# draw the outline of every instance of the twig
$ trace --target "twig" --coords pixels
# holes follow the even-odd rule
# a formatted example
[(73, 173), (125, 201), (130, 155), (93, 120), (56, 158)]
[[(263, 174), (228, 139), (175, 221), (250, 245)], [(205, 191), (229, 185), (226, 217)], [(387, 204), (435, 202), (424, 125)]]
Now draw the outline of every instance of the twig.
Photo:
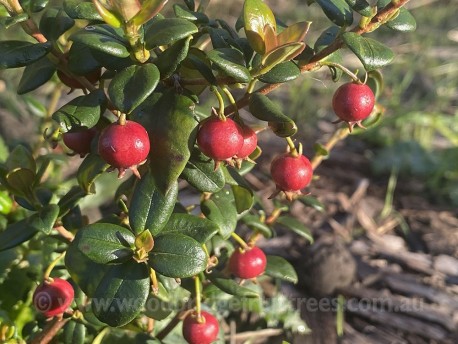
[(177, 313), (173, 319), (168, 323), (166, 327), (161, 330), (155, 337), (155, 338), (159, 340), (163, 340), (180, 322), (186, 318), (186, 316), (193, 310), (186, 309), (187, 307), (185, 306), (185, 309)]
[(44, 328), (42, 332), (37, 335), (31, 342), (31, 344), (46, 344), (50, 342), (56, 335), (59, 331), (71, 318), (63, 319), (56, 317)]
[(237, 341), (243, 341), (248, 340), (254, 338), (266, 337), (270, 337), (277, 336), (283, 334), (283, 329), (278, 329), (268, 328), (263, 330), (251, 331), (243, 332), (230, 336), (232, 335), (227, 335), (225, 336), (225, 340), (235, 339)]
[(71, 242), (74, 238), (74, 234), (67, 230), (62, 226), (56, 226), (58, 227), (54, 227), (54, 228), (60, 235), (66, 239)]

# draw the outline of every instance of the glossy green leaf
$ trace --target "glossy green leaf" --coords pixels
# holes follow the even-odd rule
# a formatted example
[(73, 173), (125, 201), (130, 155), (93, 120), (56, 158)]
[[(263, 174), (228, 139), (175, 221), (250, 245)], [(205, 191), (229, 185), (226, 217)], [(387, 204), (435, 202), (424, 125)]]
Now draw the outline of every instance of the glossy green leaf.
[(244, 224), (252, 230), (255, 231), (259, 232), (266, 238), (271, 238), (274, 234), (272, 229), (264, 223), (260, 221), (259, 216), (251, 215), (245, 215), (241, 220)]
[(5, 168), (6, 166), (7, 171), (11, 171), (17, 168), (21, 168), (28, 169), (35, 173), (37, 168), (36, 163), (30, 150), (22, 145), (17, 145), (10, 154), (7, 159), (5, 163)]
[(352, 10), (345, 0), (314, 0), (323, 10), (325, 14), (332, 22), (341, 27), (351, 25), (353, 21), (353, 14)]
[(143, 232), (145, 230), (149, 230), (153, 236), (157, 235), (164, 227), (172, 214), (177, 199), (178, 189), (178, 183), (176, 182), (171, 186), (165, 195), (157, 188), (153, 175), (149, 171), (141, 177), (143, 178), (137, 181), (133, 193), (129, 209), (129, 222), (131, 227), (136, 234)]
[(238, 50), (230, 48), (222, 48), (220, 49), (215, 49), (208, 52), (207, 55), (212, 62), (216, 66), (227, 75), (231, 77), (238, 82), (249, 82), (251, 79), (251, 75), (247, 68), (245, 67), (244, 62), (244, 57), (242, 53)]
[(135, 119), (143, 125), (147, 130), (150, 137), (151, 147), (156, 147), (150, 151), (150, 168), (160, 192), (166, 193), (175, 183), (185, 167), (188, 160), (191, 154), (191, 150), (195, 143), (196, 131), (198, 123), (194, 117), (194, 110), (195, 104), (189, 97), (175, 93), (172, 89), (162, 94), (155, 94), (155, 99), (151, 104), (147, 104), (145, 108), (140, 108), (135, 115)]
[(43, 10), (47, 5), (49, 1), (50, 0), (21, 0), (20, 3), (23, 9), (29, 12), (36, 13), (37, 13)]
[(114, 106), (121, 111), (128, 114), (142, 103), (154, 90), (159, 82), (160, 76), (158, 68), (153, 64), (144, 64), (139, 66), (133, 65), (117, 73), (115, 77), (112, 80), (108, 88), (108, 94)]
[(99, 283), (110, 266), (96, 263), (91, 260), (79, 250), (76, 245), (70, 245), (67, 249), (65, 257), (65, 265), (72, 279), (88, 297), (93, 297), (94, 294)]
[(155, 238), (155, 245), (149, 256), (149, 263), (151, 267), (161, 274), (168, 277), (179, 278), (191, 277), (205, 270), (207, 263), (207, 256), (202, 248), (200, 243), (188, 236), (174, 232), (172, 233), (165, 233), (160, 235)]
[(39, 60), (47, 54), (52, 48), (52, 42), (40, 43), (32, 43), (24, 41), (16, 41), (12, 40), (10, 41), (4, 41), (0, 42), (0, 70), (4, 69), (21, 67), (29, 65)]
[(63, 340), (64, 344), (83, 344), (85, 339), (86, 332), (86, 328), (84, 324), (76, 322), (77, 321), (70, 321), (65, 325), (63, 333)]
[(74, 186), (59, 200), (58, 204), (60, 208), (60, 211), (59, 216), (62, 216), (66, 214), (78, 204), (82, 198), (83, 198), (88, 194), (79, 186)]
[(276, 20), (274, 15), (268, 5), (261, 0), (246, 0), (243, 9), (243, 19), (246, 36), (253, 50), (260, 54), (265, 54), (265, 36), (264, 34), (266, 26), (270, 26), (275, 33), (276, 29)]
[(177, 18), (168, 18), (166, 19), (158, 20), (152, 23), (149, 27), (145, 35), (146, 48), (150, 49), (159, 46), (172, 44), (198, 32), (197, 26), (191, 22), (185, 19)]
[(222, 189), (226, 183), (222, 169), (214, 169), (214, 161), (203, 154), (198, 149), (194, 149), (192, 153), (191, 157), (182, 173), (181, 177), (198, 190), (202, 192), (209, 192), (213, 193)]
[[(336, 26), (331, 26), (331, 27), (322, 32), (322, 33), (319, 37), (315, 43), (314, 50), (317, 54), (319, 52), (334, 42), (340, 33), (340, 28)], [(340, 49), (326, 56), (319, 61), (325, 62), (329, 62), (341, 64), (343, 61), (342, 53)], [(333, 79), (333, 81), (338, 81), (343, 74), (342, 70), (333, 66), (329, 66)]]
[(176, 71), (179, 66), (184, 60), (188, 54), (191, 37), (189, 37), (175, 43), (161, 54), (158, 57), (155, 62), (156, 65), (159, 70), (161, 75), (161, 79), (166, 79), (173, 75)]
[(32, 215), (27, 218), (14, 223), (7, 226), (5, 230), (0, 233), (0, 252), (17, 246), (29, 240), (39, 232), (41, 231), (46, 234), (50, 233), (58, 216), (59, 208), (55, 203), (42, 208), (39, 212)]
[(286, 61), (275, 66), (268, 72), (260, 76), (259, 80), (265, 83), (273, 84), (278, 83), (282, 83), (294, 80), (301, 74), (298, 66), (294, 63), (290, 61)]
[(27, 93), (36, 89), (44, 84), (51, 79), (54, 74), (56, 70), (55, 65), (46, 57), (44, 57), (32, 64), (27, 66), (24, 70), (18, 86), (17, 93), (21, 95)]
[(244, 298), (256, 298), (260, 295), (253, 290), (242, 286), (233, 279), (223, 277), (222, 275), (214, 271), (210, 274), (206, 275), (209, 280), (218, 288), (228, 294)]
[(95, 50), (88, 47), (90, 50), (92, 55), (97, 62), (101, 65), (107, 69), (111, 71), (116, 71), (121, 70), (130, 66), (134, 64), (134, 62), (129, 56), (125, 57), (121, 57), (110, 55), (110, 54), (100, 50)]
[(269, 126), (272, 130), (277, 136), (284, 137), (293, 136), (297, 131), (297, 127), (293, 120), (288, 117), (282, 113), (281, 109), (266, 96), (259, 93), (254, 93), (250, 99), (249, 109), (252, 115), (257, 118), (264, 121), (268, 122)]
[(391, 49), (390, 49), (381, 43), (373, 39), (364, 37), (352, 32), (347, 32), (342, 35), (345, 44), (361, 61), (367, 71), (369, 71), (377, 69), (387, 65), (393, 60), (394, 54)]
[(73, 128), (86, 128), (88, 129), (94, 127), (98, 122), (105, 109), (107, 100), (103, 90), (96, 90), (87, 95), (80, 96), (70, 101), (70, 102), (63, 106), (52, 115), (53, 120), (57, 122), (60, 127), (62, 133), (69, 131)]
[(1, 17), (0, 20), (0, 27), (5, 27), (3, 28), (8, 29), (15, 25), (25, 21), (29, 19), (29, 15), (26, 13), (20, 13), (22, 14), (15, 15), (12, 17)]
[(105, 24), (95, 25), (88, 26), (73, 34), (69, 38), (69, 40), (83, 44), (94, 50), (98, 50), (110, 55), (122, 58), (129, 57), (130, 53), (128, 47), (128, 42), (123, 37), (123, 32), (121, 29), (117, 29)]
[(74, 42), (71, 47), (68, 54), (68, 67), (71, 72), (77, 75), (85, 75), (90, 73), (96, 70), (101, 68), (102, 65), (97, 61), (93, 55), (91, 50), (88, 46), (78, 43)]
[(174, 12), (176, 17), (188, 20), (197, 23), (206, 23), (210, 22), (208, 17), (205, 13), (201, 12), (197, 12), (184, 7), (184, 6), (179, 4), (175, 4), (173, 7)]
[(368, 78), (367, 85), (373, 90), (375, 97), (375, 99), (378, 99), (384, 88), (384, 81), (383, 74), (378, 70), (373, 70), (375, 71), (370, 71), (368, 74)]
[(265, 275), (283, 280), (289, 282), (296, 284), (298, 281), (298, 277), (296, 272), (293, 266), (287, 260), (282, 257), (278, 256), (273, 256), (267, 255), (267, 263), (265, 271)]
[(238, 214), (242, 214), (244, 212), (248, 210), (253, 206), (254, 202), (254, 196), (252, 191), (251, 188), (248, 188), (237, 185), (232, 185), (231, 187), (234, 197), (234, 199), (237, 211)]
[(372, 16), (372, 8), (370, 4), (365, 0), (345, 0), (350, 7), (355, 11), (363, 16), (368, 17)]
[(148, 270), (146, 264), (140, 264), (133, 261), (124, 264), (112, 266), (106, 273), (100, 282), (95, 292), (91, 303), (92, 309), (96, 317), (101, 321), (111, 326), (116, 327), (122, 326), (133, 320), (140, 312), (143, 308), (150, 291), (150, 280)]
[(405, 32), (412, 32), (416, 30), (416, 26), (417, 26), (415, 18), (412, 15), (408, 10), (403, 7), (401, 7), (399, 11), (399, 14), (394, 18), (386, 23), (386, 26), (396, 31)]
[(70, 17), (74, 19), (80, 19), (93, 20), (102, 21), (102, 18), (91, 1), (69, 0), (65, 0), (63, 4), (64, 9), (68, 15)]
[(36, 173), (28, 169), (22, 168), (16, 168), (8, 173), (5, 178), (6, 180), (5, 186), (16, 195), (24, 197), (29, 199), (33, 198), (32, 193), (33, 195), (33, 187), (36, 182)]
[(67, 15), (63, 8), (48, 7), (42, 16), (39, 25), (39, 29), (42, 34), (49, 40), (55, 41), (64, 33), (72, 27), (75, 23), (75, 21)]
[(201, 204), (201, 209), (204, 215), (210, 220), (219, 226), (219, 233), (224, 239), (228, 239), (233, 231), (235, 230), (237, 223), (237, 211), (234, 198), (233, 193), (225, 188), (217, 193), (214, 193), (209, 199), (205, 199)]
[[(187, 57), (184, 61), (180, 69), (180, 74), (185, 78), (190, 78), (188, 79), (204, 77), (210, 84), (215, 85), (217, 84), (216, 78), (213, 74), (210, 61), (207, 56), (205, 52), (196, 48), (191, 47)], [(187, 86), (188, 89), (192, 90), (195, 94), (199, 94), (208, 87), (204, 85), (198, 85), (194, 86)]]
[(133, 249), (135, 240), (135, 236), (127, 229), (117, 225), (105, 223), (97, 223), (86, 226), (78, 231), (71, 245), (76, 245), (78, 249), (90, 259), (96, 263), (101, 264), (118, 264), (131, 259), (133, 255)]
[(319, 201), (316, 197), (312, 196), (302, 196), (297, 199), (306, 206), (309, 206), (321, 212), (324, 212), (325, 210), (325, 205)]
[(98, 177), (110, 167), (99, 155), (95, 154), (88, 154), (85, 158), (78, 169), (77, 176), (78, 183), (83, 190), (84, 190), (86, 194), (95, 194), (95, 185), (94, 183), (97, 177)]
[(207, 219), (198, 217), (193, 215), (186, 214), (182, 214), (174, 213), (170, 218), (163, 230), (163, 232), (177, 232), (188, 236), (194, 239), (198, 242), (202, 244), (206, 243), (209, 240), (218, 232), (219, 228), (215, 223)]
[(295, 43), (289, 43), (278, 47), (274, 49), (265, 55), (263, 57), (261, 62), (262, 64), (262, 68), (263, 74), (269, 71), (276, 66), (281, 63), (292, 59), (298, 55), (303, 51), (305, 47), (305, 43), (301, 42), (297, 42)]
[(281, 225), (286, 228), (292, 230), (292, 231), (308, 240), (312, 244), (314, 240), (312, 235), (310, 229), (306, 227), (303, 223), (296, 219), (289, 216), (280, 216), (276, 221), (276, 223)]

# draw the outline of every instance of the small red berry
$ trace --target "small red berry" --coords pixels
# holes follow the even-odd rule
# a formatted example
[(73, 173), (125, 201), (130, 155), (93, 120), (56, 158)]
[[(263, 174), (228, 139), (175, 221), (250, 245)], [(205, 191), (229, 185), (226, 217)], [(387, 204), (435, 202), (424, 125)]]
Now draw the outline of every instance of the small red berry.
[(226, 118), (225, 121), (213, 116), (210, 118), (205, 120), (200, 127), (197, 136), (197, 143), (200, 149), (204, 154), (213, 159), (217, 163), (221, 161), (228, 161), (239, 152), (243, 144), (243, 139), (239, 125), (230, 118)]
[(347, 83), (340, 86), (336, 91), (333, 97), (332, 104), (334, 111), (341, 121), (347, 122), (351, 131), (355, 124), (362, 127), (361, 122), (371, 114), (375, 104), (375, 97), (370, 87), (365, 84), (351, 83)]
[(237, 158), (241, 159), (245, 159), (256, 149), (257, 145), (257, 136), (254, 130), (247, 126), (243, 126), (242, 128), (241, 126), (241, 131), (243, 139), (243, 143), (242, 146), (237, 154)]
[(42, 282), (35, 291), (33, 297), (33, 303), (36, 309), (47, 317), (52, 317), (64, 313), (73, 301), (74, 297), (74, 290), (71, 284), (67, 281), (60, 278), (53, 278), (53, 280), (48, 282), (49, 281)]
[(239, 249), (236, 249), (229, 259), (229, 270), (236, 276), (243, 279), (249, 279), (254, 278), (260, 275), (265, 271), (266, 265), (266, 257), (263, 251), (259, 247), (255, 246), (251, 248), (250, 247), (243, 250)]
[(197, 314), (194, 313), (189, 315), (184, 319), (182, 332), (185, 339), (189, 344), (209, 344), (213, 342), (217, 339), (219, 330), (219, 324), (217, 319), (211, 314), (202, 310), (201, 315), (203, 319), (201, 323), (198, 321)]
[[(73, 78), (69, 76), (60, 70), (58, 70), (57, 73), (58, 78), (62, 81), (62, 83), (71, 88), (72, 89), (85, 89), (86, 87), (80, 83), (80, 82)], [(85, 75), (84, 76), (91, 84), (95, 84), (100, 79), (101, 73), (101, 71), (102, 70), (98, 69)]]
[(147, 131), (143, 126), (136, 122), (127, 120), (124, 125), (117, 123), (112, 123), (101, 132), (98, 144), (98, 150), (101, 157), (109, 164), (113, 167), (119, 169), (119, 177), (123, 177), (125, 169), (130, 169), (139, 177), (137, 166), (146, 160), (150, 150), (150, 142)]
[(305, 156), (301, 155), (296, 157), (289, 153), (285, 153), (275, 158), (271, 164), (271, 172), (272, 178), (277, 187), (277, 192), (284, 191), (288, 199), (292, 199), (292, 194), (299, 193), (301, 189), (305, 188), (311, 182), (313, 175), (313, 169), (311, 163)]
[(91, 151), (91, 143), (97, 132), (95, 128), (90, 128), (92, 129), (87, 129), (79, 131), (69, 132), (63, 134), (63, 140), (66, 146), (73, 151), (83, 157)]

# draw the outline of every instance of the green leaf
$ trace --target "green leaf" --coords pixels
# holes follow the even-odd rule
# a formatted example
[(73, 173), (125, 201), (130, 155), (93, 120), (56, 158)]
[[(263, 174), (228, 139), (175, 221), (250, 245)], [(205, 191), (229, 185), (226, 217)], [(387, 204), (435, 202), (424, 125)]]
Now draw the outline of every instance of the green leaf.
[(197, 12), (186, 8), (182, 5), (176, 3), (173, 7), (174, 12), (176, 17), (181, 18), (197, 23), (208, 23), (209, 19), (207, 15), (204, 14), (206, 13), (201, 12)]
[(153, 64), (145, 64), (138, 66), (134, 65), (126, 68), (116, 74), (116, 75), (112, 80), (108, 88), (108, 94), (114, 106), (121, 111), (128, 114), (142, 103), (148, 96), (152, 94), (158, 83), (160, 78), (160, 74), (158, 68)]
[(81, 164), (78, 169), (77, 176), (78, 183), (83, 190), (87, 194), (96, 194), (95, 185), (94, 183), (97, 177), (98, 177), (110, 167), (99, 155), (95, 154), (88, 154), (85, 158)]
[(151, 267), (159, 273), (167, 277), (180, 278), (191, 277), (205, 270), (207, 263), (207, 256), (202, 248), (200, 243), (188, 236), (178, 233), (165, 233), (155, 237), (155, 245), (149, 256), (149, 263)]
[(48, 7), (41, 18), (39, 25), (39, 30), (48, 40), (55, 41), (64, 33), (72, 27), (75, 23), (75, 21), (67, 15), (63, 8)]
[(394, 59), (394, 53), (387, 47), (381, 43), (370, 38), (363, 37), (355, 33), (349, 32), (345, 32), (342, 36), (344, 42), (347, 46), (361, 61), (367, 71), (378, 69), (389, 64)]
[(22, 168), (18, 168), (6, 174), (5, 182), (5, 186), (9, 188), (9, 190), (15, 194), (15, 195), (25, 197), (29, 200), (33, 198), (33, 187), (36, 182), (36, 173), (28, 169)]
[(166, 79), (173, 75), (181, 63), (186, 58), (188, 54), (191, 37), (178, 41), (159, 55), (155, 62), (156, 65), (159, 70), (161, 75), (161, 79)]
[(197, 26), (191, 22), (185, 19), (177, 18), (168, 18), (155, 21), (150, 25), (145, 35), (146, 48), (151, 49), (158, 46), (173, 44), (178, 41), (198, 32)]
[(202, 192), (210, 192), (212, 193), (217, 192), (223, 188), (225, 184), (225, 180), (222, 168), (214, 169), (214, 161), (203, 154), (197, 149), (193, 149), (191, 157), (182, 173), (181, 177), (198, 190)]
[(122, 58), (129, 57), (130, 53), (128, 47), (128, 42), (123, 37), (123, 33), (122, 29), (117, 29), (105, 24), (95, 25), (88, 26), (73, 34), (69, 38), (69, 40), (83, 44), (94, 50), (97, 50), (113, 56)]
[(40, 59), (46, 55), (52, 48), (52, 42), (38, 43), (34, 44), (29, 42), (23, 41), (16, 41), (12, 40), (10, 41), (4, 41), (0, 42), (0, 51), (2, 52), (0, 55), (0, 70), (4, 69), (21, 67), (29, 65)]
[[(317, 54), (319, 52), (334, 42), (340, 33), (340, 28), (336, 26), (331, 26), (331, 27), (322, 32), (322, 33), (319, 37), (315, 43), (314, 50)], [(342, 53), (340, 49), (326, 56), (322, 59), (320, 61), (336, 63), (341, 64), (343, 60)], [(333, 66), (329, 66), (333, 79), (335, 82), (339, 80), (343, 73), (341, 69)]]
[(253, 191), (249, 188), (242, 186), (236, 185), (232, 185), (231, 187), (234, 197), (234, 199), (237, 211), (238, 214), (242, 214), (244, 212), (248, 210), (253, 206), (254, 202), (254, 196)]
[(172, 214), (177, 198), (178, 190), (178, 183), (176, 182), (171, 186), (165, 196), (157, 187), (153, 176), (149, 170), (142, 178), (136, 182), (129, 208), (129, 223), (134, 232), (138, 234), (145, 230), (149, 230), (153, 236), (157, 235), (164, 227)]
[(27, 66), (24, 70), (18, 86), (17, 93), (21, 95), (27, 93), (36, 89), (44, 84), (51, 79), (54, 74), (56, 70), (54, 64), (46, 57), (44, 57), (32, 64)]
[(297, 131), (297, 127), (294, 121), (282, 113), (281, 109), (266, 96), (259, 93), (253, 93), (250, 99), (249, 109), (252, 115), (257, 118), (264, 121), (268, 122), (269, 126), (276, 135), (280, 137), (284, 137), (293, 136)]
[(253, 290), (242, 286), (238, 283), (233, 280), (234, 279), (225, 278), (217, 272), (213, 271), (211, 274), (207, 274), (206, 277), (218, 288), (228, 294), (244, 298), (258, 298), (260, 295)]
[(298, 277), (296, 272), (293, 266), (285, 259), (279, 256), (273, 256), (267, 255), (267, 263), (265, 271), (265, 275), (267, 275), (271, 277), (276, 278), (289, 282), (296, 284), (298, 281)]
[(0, 20), (0, 27), (5, 27), (3, 28), (8, 29), (15, 25), (25, 21), (29, 19), (29, 15), (26, 13), (23, 13), (15, 15), (12, 17), (1, 17)]
[(305, 43), (301, 42), (295, 42), (293, 43), (289, 43), (278, 47), (269, 52), (262, 57), (262, 73), (264, 74), (279, 64), (292, 59), (298, 55), (303, 51), (305, 47)]
[(298, 66), (294, 63), (290, 61), (286, 61), (276, 65), (268, 72), (260, 76), (259, 80), (265, 83), (273, 84), (278, 83), (282, 83), (294, 80), (301, 74)]
[(143, 308), (148, 296), (150, 289), (150, 282), (148, 270), (146, 264), (139, 264), (133, 261), (124, 264), (112, 266), (106, 273), (100, 282), (95, 292), (91, 303), (92, 309), (96, 317), (101, 321), (113, 327), (123, 326), (133, 320), (140, 312)]
[(96, 289), (99, 283), (102, 279), (105, 273), (109, 268), (109, 266), (95, 263), (80, 251), (78, 249), (76, 245), (70, 245), (67, 249), (65, 257), (65, 265), (72, 279), (88, 297), (93, 297)]
[(244, 64), (244, 57), (242, 53), (238, 50), (230, 48), (213, 49), (207, 53), (208, 58), (221, 70), (227, 75), (231, 77), (238, 82), (249, 82), (251, 79), (251, 75), (249, 71)]
[(92, 54), (91, 50), (88, 46), (78, 43), (74, 42), (71, 47), (68, 54), (68, 67), (71, 72), (77, 75), (86, 75), (96, 70), (101, 68), (102, 65), (98, 62)]
[(127, 229), (117, 225), (105, 223), (97, 223), (86, 226), (78, 231), (71, 245), (76, 245), (78, 249), (90, 259), (96, 263), (101, 264), (118, 264), (130, 260), (133, 255), (133, 249), (135, 240), (135, 236)]
[(103, 21), (102, 17), (100, 16), (92, 2), (88, 1), (72, 0), (65, 0), (63, 4), (64, 9), (68, 15), (70, 17), (74, 19), (81, 19), (92, 20)]
[(178, 94), (173, 91), (167, 91), (162, 94), (154, 93), (155, 98), (150, 105), (146, 104), (145, 108), (139, 108), (140, 111), (135, 114), (135, 119), (147, 129), (150, 139), (151, 147), (156, 147), (150, 151), (150, 168), (158, 187), (164, 195), (175, 183), (185, 167), (190, 155), (195, 142), (196, 132), (198, 123), (194, 116), (194, 110), (195, 104), (191, 99), (183, 95)]
[(21, 4), (23, 9), (29, 12), (36, 13), (37, 13), (43, 10), (47, 5), (49, 1), (50, 0), (21, 0), (20, 3)]
[(258, 54), (265, 54), (265, 34), (264, 34), (266, 26), (270, 26), (275, 33), (276, 29), (276, 20), (274, 15), (268, 5), (261, 0), (246, 0), (244, 4), (243, 11), (244, 28), (245, 30), (246, 36), (250, 45)]
[(53, 120), (58, 123), (63, 133), (67, 132), (74, 128), (88, 129), (94, 127), (98, 122), (106, 107), (106, 97), (103, 90), (96, 90), (87, 95), (80, 96), (70, 101), (70, 102), (63, 106), (52, 115)]
[(66, 214), (78, 204), (82, 198), (86, 196), (88, 194), (79, 186), (74, 186), (59, 200), (58, 204), (60, 208), (60, 211), (59, 216), (63, 216)]
[(291, 230), (297, 234), (303, 237), (312, 243), (313, 243), (314, 240), (310, 230), (302, 223), (294, 218), (293, 218), (289, 216), (280, 216), (276, 221), (276, 223), (281, 225), (286, 228)]
[(355, 11), (363, 16), (368, 17), (372, 16), (372, 8), (370, 4), (365, 0), (345, 0), (350, 7)]
[(178, 232), (182, 234), (186, 235), (194, 239), (198, 242), (202, 244), (206, 243), (209, 240), (218, 232), (219, 228), (215, 223), (207, 219), (187, 214), (183, 214), (175, 213), (170, 218), (163, 230), (163, 232)]
[(233, 231), (235, 230), (237, 223), (237, 211), (234, 198), (233, 193), (225, 188), (217, 193), (215, 193), (208, 199), (204, 200), (201, 204), (201, 209), (204, 215), (210, 220), (219, 226), (219, 233), (224, 239), (228, 239)]
[(297, 199), (306, 206), (309, 206), (321, 212), (324, 212), (325, 210), (325, 205), (319, 201), (318, 200), (316, 197), (310, 196), (302, 196)]
[(42, 208), (39, 212), (34, 214), (27, 218), (19, 221), (7, 226), (7, 227), (4, 231), (0, 232), (0, 252), (17, 246), (29, 240), (39, 232), (41, 231), (48, 235), (51, 231), (59, 213), (59, 206), (52, 204)]
[(345, 0), (314, 0), (323, 10), (325, 14), (332, 22), (341, 27), (351, 25), (353, 21), (353, 14), (352, 10)]
[(83, 344), (84, 342), (85, 337), (86, 333), (86, 329), (85, 325), (81, 323), (77, 323), (76, 321), (70, 321), (65, 325), (63, 335), (63, 340), (64, 344)]
[(241, 220), (244, 224), (252, 230), (255, 231), (259, 232), (266, 238), (271, 238), (273, 235), (273, 230), (268, 226), (260, 221), (259, 216), (251, 215), (245, 215)]
[(403, 32), (412, 32), (416, 30), (416, 26), (417, 26), (415, 18), (412, 15), (408, 10), (403, 7), (402, 6), (399, 10), (399, 14), (393, 19), (387, 22), (386, 26), (393, 30)]

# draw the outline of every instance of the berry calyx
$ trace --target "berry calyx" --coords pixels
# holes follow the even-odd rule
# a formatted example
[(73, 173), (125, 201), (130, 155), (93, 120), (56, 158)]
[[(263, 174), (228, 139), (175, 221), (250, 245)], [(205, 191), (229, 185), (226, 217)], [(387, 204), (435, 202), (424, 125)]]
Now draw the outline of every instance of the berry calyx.
[(131, 169), (136, 176), (140, 178), (137, 166), (145, 162), (150, 150), (150, 141), (146, 129), (137, 122), (126, 120), (124, 125), (117, 123), (112, 123), (101, 132), (98, 144), (98, 150), (101, 157), (114, 168), (119, 169), (119, 178), (123, 177), (126, 169)]
[(375, 104), (375, 97), (370, 87), (365, 84), (360, 84), (351, 82), (342, 85), (337, 89), (333, 97), (332, 104), (334, 111), (339, 118), (338, 122), (342, 121), (347, 122), (351, 132), (355, 124), (363, 128), (361, 121), (367, 118), (371, 113)]
[(217, 339), (219, 330), (219, 324), (217, 318), (208, 312), (202, 311), (201, 313), (201, 317), (199, 320), (196, 313), (189, 314), (183, 321), (183, 326), (182, 333), (185, 340), (190, 344), (209, 344), (213, 342)]
[(259, 247), (256, 246), (252, 247), (248, 247), (244, 249), (239, 248), (234, 251), (229, 260), (229, 269), (231, 273), (240, 278), (245, 279), (251, 279), (256, 277), (262, 274), (265, 270), (267, 261), (266, 256), (262, 250)]
[(241, 126), (240, 129), (243, 138), (243, 142), (242, 146), (238, 152), (237, 154), (237, 158), (240, 159), (247, 159), (250, 154), (256, 149), (257, 145), (257, 136), (255, 131), (249, 127), (247, 126)]
[(305, 156), (301, 155), (295, 156), (289, 153), (285, 153), (275, 158), (271, 164), (271, 176), (276, 185), (277, 190), (271, 197), (275, 196), (280, 192), (284, 192), (286, 195), (288, 200), (292, 200), (295, 194), (301, 194), (301, 190), (311, 183), (313, 175), (313, 168), (309, 160)]
[[(66, 74), (62, 71), (58, 69), (57, 74), (58, 78), (62, 81), (62, 83), (69, 87), (73, 90), (74, 89), (86, 89), (86, 87), (77, 80)], [(87, 74), (83, 75), (91, 84), (95, 84), (98, 80), (99, 81), (101, 74), (101, 69), (97, 69)]]
[(67, 147), (73, 151), (81, 156), (82, 158), (91, 151), (91, 143), (93, 139), (97, 133), (96, 129), (92, 128), (78, 131), (63, 133), (63, 141)]
[(74, 297), (74, 290), (71, 284), (66, 280), (59, 278), (54, 278), (51, 280), (42, 282), (36, 289), (33, 296), (33, 303), (36, 309), (47, 317), (52, 317), (64, 313), (73, 301)]
[(243, 144), (243, 137), (239, 125), (231, 119), (227, 118), (223, 120), (213, 116), (203, 121), (197, 134), (197, 143), (201, 151), (207, 156), (211, 158), (215, 161), (215, 167), (216, 169), (221, 161), (225, 161), (231, 164), (232, 163), (232, 159), (240, 150)]

